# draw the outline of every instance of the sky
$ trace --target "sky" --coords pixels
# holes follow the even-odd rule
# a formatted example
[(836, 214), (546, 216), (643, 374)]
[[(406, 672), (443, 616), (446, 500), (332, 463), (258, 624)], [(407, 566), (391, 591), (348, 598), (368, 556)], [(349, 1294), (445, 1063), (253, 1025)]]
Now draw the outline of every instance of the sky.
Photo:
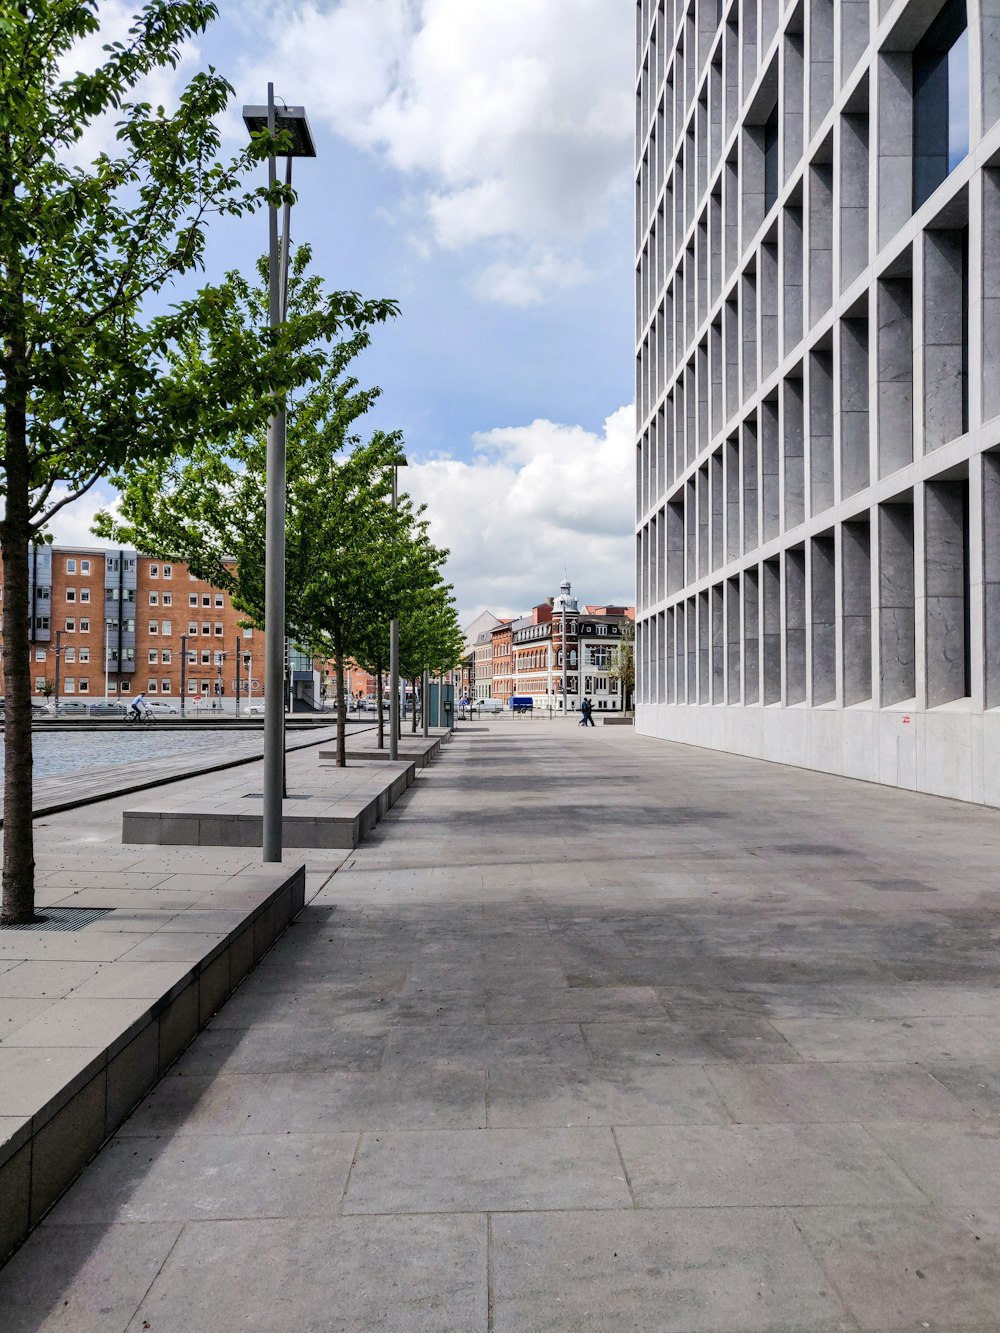
[[(161, 72), (143, 96), (168, 105), (195, 70), (213, 64), (237, 89), (223, 132), (229, 152), (242, 142), (241, 104), (265, 101), (268, 80), (287, 103), (305, 105), (317, 144), (317, 159), (296, 161), (292, 243), (308, 242), (327, 285), (399, 301), (401, 317), (375, 331), (372, 347), (357, 365), (358, 378), (383, 390), (367, 428), (402, 429), (409, 465), (400, 483), (427, 507), (434, 540), (451, 551), (447, 568), (464, 624), (482, 609), (513, 615), (555, 593), (564, 576), (585, 603), (633, 601), (633, 260), (632, 256), (633, 6), (617, 0), (389, 0), (218, 0), (220, 16), (174, 71)], [(210, 236), (205, 277), (212, 281), (234, 266), (247, 271), (266, 246), (266, 218), (261, 215), (216, 223)], [(65, 509), (52, 526), (58, 542), (89, 542), (93, 511), (112, 498), (107, 490)], [(101, 0), (104, 39), (123, 36), (134, 4)], [(76, 53), (80, 68), (99, 57), (99, 41)], [(85, 146), (104, 147), (109, 129), (97, 127)]]

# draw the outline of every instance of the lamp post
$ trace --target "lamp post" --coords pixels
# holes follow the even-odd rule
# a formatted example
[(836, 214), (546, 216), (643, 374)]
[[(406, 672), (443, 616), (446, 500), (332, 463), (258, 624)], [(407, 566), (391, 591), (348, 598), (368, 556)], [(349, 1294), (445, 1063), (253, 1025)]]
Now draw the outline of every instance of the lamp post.
[[(399, 694), (400, 690), (399, 669), (399, 619), (394, 616), (390, 623), (390, 721), (389, 754), (390, 761), (396, 761), (398, 757), (398, 748), (400, 724), (399, 715)], [(405, 458), (401, 458), (393, 465), (392, 490), (392, 506), (395, 513), (398, 505), (398, 467), (407, 465)]]
[[(265, 540), (265, 653), (264, 696), (269, 705), (264, 714), (263, 794), (263, 862), (280, 862), (282, 857), (282, 809), (284, 757), (284, 682), (286, 431), (285, 407), (282, 399), (268, 421), (266, 452)], [(286, 158), (285, 185), (291, 189), (292, 157), (315, 157), (316, 153), (304, 107), (275, 107), (273, 83), (268, 84), (267, 106), (244, 106), (243, 119), (251, 134), (265, 129), (272, 135), (279, 130), (290, 135), (290, 146), (281, 154)], [(277, 203), (269, 201), (269, 325), (276, 330), (285, 318), (287, 307), (290, 207), (287, 197), (283, 206), (282, 233), (279, 239)], [(276, 153), (268, 157), (268, 186), (273, 191), (277, 183)]]
[(54, 706), (56, 713), (58, 713), (60, 688), (61, 648), (61, 643), (62, 631), (57, 630), (55, 634), (56, 639), (55, 652)]

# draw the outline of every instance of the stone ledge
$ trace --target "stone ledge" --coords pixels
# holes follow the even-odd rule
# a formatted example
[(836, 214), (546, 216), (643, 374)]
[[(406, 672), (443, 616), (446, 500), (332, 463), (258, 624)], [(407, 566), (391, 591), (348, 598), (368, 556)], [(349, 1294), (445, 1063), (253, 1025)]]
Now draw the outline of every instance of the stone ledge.
[[(282, 846), (353, 850), (362, 841), (415, 780), (417, 761), (406, 757), (396, 762), (341, 769), (324, 764), (311, 792), (296, 794), (282, 804)], [(263, 824), (261, 798), (228, 796), (195, 804), (187, 800), (123, 811), (122, 820), (122, 843), (260, 848)]]
[[(41, 1014), (0, 1042), (0, 1263), (14, 1250), (278, 938), (304, 906), (305, 868), (232, 876), (231, 887), (258, 899), (230, 931), (198, 936), (207, 946), (199, 958), (180, 957), (156, 987), (160, 993), (129, 998), (130, 985), (116, 986), (116, 972), (130, 965), (127, 956), (94, 967), (107, 998), (71, 994), (54, 1000)], [(67, 959), (73, 953), (73, 941), (63, 941)]]
[[(422, 769), (439, 756), (443, 741), (450, 737), (450, 732), (428, 737), (408, 735), (400, 738), (398, 749), (399, 759), (403, 761), (413, 760)], [(362, 747), (354, 745), (346, 750), (347, 760), (384, 762), (389, 760), (388, 743), (384, 749), (377, 749), (374, 745)], [(318, 757), (322, 760), (336, 760), (336, 748), (318, 750)]]

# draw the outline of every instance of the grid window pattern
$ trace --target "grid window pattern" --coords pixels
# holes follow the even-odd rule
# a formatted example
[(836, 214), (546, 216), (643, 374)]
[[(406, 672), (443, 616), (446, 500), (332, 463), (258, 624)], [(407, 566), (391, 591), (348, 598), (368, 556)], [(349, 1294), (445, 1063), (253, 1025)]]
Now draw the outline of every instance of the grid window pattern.
[[(641, 731), (942, 791), (931, 750), (904, 732), (890, 763), (879, 758), (881, 722), (865, 723), (872, 756), (849, 759), (853, 721), (825, 725), (826, 751), (819, 753), (819, 723), (734, 721), (720, 726), (704, 709), (888, 714), (893, 728), (919, 725), (934, 708), (976, 717), (1000, 705), (1000, 22), (998, 0), (931, 0), (638, 0), (635, 157), (637, 703)], [(951, 774), (948, 793), (992, 800), (979, 778)]]

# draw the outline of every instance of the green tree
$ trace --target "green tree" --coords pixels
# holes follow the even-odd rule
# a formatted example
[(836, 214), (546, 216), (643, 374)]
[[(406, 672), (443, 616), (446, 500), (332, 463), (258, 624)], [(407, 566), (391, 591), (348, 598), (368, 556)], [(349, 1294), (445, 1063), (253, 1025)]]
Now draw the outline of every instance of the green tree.
[[(206, 227), (216, 214), (237, 215), (263, 201), (264, 190), (244, 185), (245, 168), (281, 143), (262, 135), (232, 161), (220, 162), (217, 121), (233, 90), (214, 70), (197, 74), (186, 86), (172, 115), (135, 98), (138, 84), (158, 67), (177, 66), (185, 40), (203, 30), (217, 12), (209, 0), (150, 0), (135, 19), (126, 41), (110, 44), (99, 68), (64, 77), (74, 44), (98, 31), (98, 0), (5, 0), (0, 7), (0, 483), (4, 505), (0, 528), (4, 580), (3, 627), (5, 677), (3, 923), (26, 923), (34, 919), (34, 879), (27, 551), (57, 512), (85, 493), (110, 469), (160, 455), (198, 428), (208, 405), (164, 362), (180, 330), (213, 315), (209, 302), (199, 296), (157, 318), (146, 313), (150, 297), (201, 265)], [(116, 115), (116, 147), (86, 167), (73, 164), (88, 130)]]
[[(393, 515), (389, 501), (392, 465), (402, 456), (398, 434), (378, 432), (364, 445), (352, 427), (378, 397), (379, 389), (362, 389), (347, 371), (351, 361), (369, 343), (372, 325), (396, 313), (393, 301), (364, 301), (354, 293), (326, 293), (320, 278), (310, 271), (310, 249), (302, 245), (293, 255), (281, 354), (295, 373), (287, 397), (286, 600), (284, 632), (307, 652), (338, 658), (337, 697), (342, 706), (344, 655), (349, 656), (357, 622), (375, 605), (392, 568), (392, 551), (403, 541), (414, 516), (407, 505)], [(137, 468), (128, 467), (116, 478), (121, 490), (120, 519), (99, 516), (98, 531), (166, 559), (185, 560), (196, 575), (228, 590), (236, 607), (257, 627), (265, 627), (264, 566), (266, 423), (256, 384), (240, 381), (238, 367), (245, 351), (251, 355), (267, 310), (266, 261), (260, 261), (258, 287), (232, 273), (214, 294), (215, 319), (196, 328), (173, 355), (187, 383), (203, 384), (206, 396), (213, 401), (228, 387), (228, 399), (200, 436), (174, 455)], [(338, 707), (338, 760), (344, 763), (343, 706)]]
[(635, 686), (635, 622), (626, 618), (621, 627), (619, 644), (615, 647), (608, 669), (609, 678), (618, 683), (622, 698), (623, 711), (631, 710)]
[[(450, 671), (460, 660), (464, 646), (464, 636), (460, 627), (451, 588), (435, 570), (436, 578), (425, 586), (417, 589), (401, 608), (400, 623), (400, 675), (412, 682), (415, 701), (418, 681), (426, 670), (432, 675)], [(416, 731), (416, 710), (414, 706), (410, 729)]]

